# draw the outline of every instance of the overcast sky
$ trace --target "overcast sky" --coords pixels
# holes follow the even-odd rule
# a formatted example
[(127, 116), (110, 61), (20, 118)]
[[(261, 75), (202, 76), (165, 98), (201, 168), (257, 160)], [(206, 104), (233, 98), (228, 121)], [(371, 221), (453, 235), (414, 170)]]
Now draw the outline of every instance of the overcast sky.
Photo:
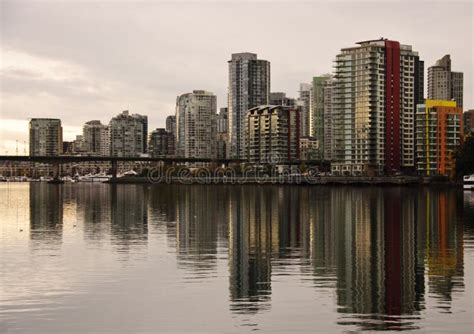
[(313, 76), (331, 72), (333, 59), (341, 48), (350, 46), (359, 41), (384, 37), (412, 45), (428, 67), (445, 54), (451, 54), (453, 70), (464, 72), (464, 109), (474, 108), (473, 91), (473, 2), (456, 3), (399, 1), (392, 3), (346, 1), (335, 3), (316, 2), (297, 3), (293, 1), (248, 3), (236, 2), (216, 3), (200, 1), (178, 3), (151, 1), (132, 2), (120, 1), (35, 2), (0, 0), (0, 154), (15, 154), (16, 140), (20, 141), (18, 153), (23, 154), (24, 141), (28, 141), (28, 119), (34, 117), (62, 118), (65, 140), (72, 140), (87, 120), (98, 119), (107, 124), (111, 117), (126, 109), (149, 117), (149, 129), (164, 127), (166, 117), (174, 113), (176, 96), (199, 88), (217, 93), (218, 107), (227, 105), (227, 61), (234, 52), (252, 52), (271, 62), (271, 91), (285, 91), (289, 96), (296, 97), (300, 83), (310, 81)]

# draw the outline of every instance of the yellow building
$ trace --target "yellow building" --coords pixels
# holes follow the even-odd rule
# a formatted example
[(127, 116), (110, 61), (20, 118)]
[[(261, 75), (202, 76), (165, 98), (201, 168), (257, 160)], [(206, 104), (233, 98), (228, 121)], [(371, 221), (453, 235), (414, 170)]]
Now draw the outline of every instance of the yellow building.
[(455, 169), (454, 152), (461, 142), (463, 138), (463, 119), (462, 108), (458, 107), (455, 101), (435, 100), (426, 100), (425, 104), (421, 104), (417, 106), (416, 121), (416, 143), (417, 171), (422, 174), (429, 176), (440, 175), (453, 177)]

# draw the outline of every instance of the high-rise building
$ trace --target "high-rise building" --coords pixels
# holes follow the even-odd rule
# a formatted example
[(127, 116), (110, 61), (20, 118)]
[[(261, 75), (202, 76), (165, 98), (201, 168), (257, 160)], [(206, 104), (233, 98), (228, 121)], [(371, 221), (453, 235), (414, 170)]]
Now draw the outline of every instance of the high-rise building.
[(225, 159), (227, 156), (227, 142), (228, 144), (227, 138), (227, 134), (228, 133), (225, 132), (221, 133), (217, 133), (216, 140), (216, 157), (219, 159)]
[(108, 156), (107, 150), (108, 140), (108, 131), (107, 126), (102, 124), (99, 120), (91, 120), (93, 121), (86, 122), (83, 128), (83, 132), (84, 148), (85, 153), (96, 156), (103, 155)]
[(111, 142), (110, 137), (110, 130), (108, 126), (104, 125), (104, 127), (102, 131), (101, 140), (101, 146), (100, 155), (103, 156), (109, 156), (111, 155), (110, 148), (111, 148), (110, 143)]
[(469, 135), (474, 136), (474, 109), (470, 109), (472, 110), (465, 111), (463, 116), (464, 118), (464, 131), (466, 135)]
[(427, 99), (424, 104), (419, 104), (417, 109), (416, 120), (416, 151), (417, 171), (424, 175), (431, 176), (436, 175), (453, 176), (455, 169), (454, 153), (456, 149), (460, 144), (463, 137), (463, 119), (462, 108), (456, 106), (456, 101), (433, 100)]
[(296, 100), (292, 98), (287, 97), (285, 92), (272, 92), (270, 93), (269, 104), (272, 105), (279, 105), (284, 106), (295, 107), (296, 105)]
[(458, 108), (463, 106), (463, 72), (455, 72), (451, 71), (451, 59), (449, 54), (436, 61), (435, 65), (428, 68), (428, 99), (437, 100), (456, 100)]
[(112, 119), (109, 124), (110, 140), (110, 153), (112, 156), (125, 157), (137, 157), (147, 152), (147, 133), (148, 123), (147, 116), (143, 116), (138, 114), (134, 114), (130, 115), (128, 110), (126, 110)]
[(228, 127), (228, 109), (227, 107), (223, 107), (219, 109), (221, 110), (217, 116), (217, 133), (227, 133)]
[(345, 174), (391, 174), (415, 167), (415, 121), (416, 103), (422, 103), (424, 97), (419, 95), (423, 90), (423, 63), (410, 45), (402, 45), (398, 42), (385, 39), (358, 42), (356, 47), (342, 49), (336, 58), (335, 78), (333, 90), (333, 136), (335, 160), (331, 167), (333, 172)]
[(175, 137), (176, 135), (176, 117), (175, 115), (171, 115), (166, 118), (166, 131), (171, 132)]
[(334, 80), (332, 77), (327, 79), (324, 83), (324, 96), (323, 100), (324, 106), (323, 111), (324, 115), (323, 120), (323, 134), (322, 139), (323, 145), (321, 149), (322, 154), (322, 158), (327, 161), (332, 161), (334, 156), (333, 131), (334, 126), (333, 121), (333, 103)]
[(461, 108), (463, 107), (463, 73), (461, 72), (451, 72), (452, 84), (451, 82), (452, 87), (451, 89), (452, 95), (452, 99), (458, 103)]
[(191, 93), (187, 93), (177, 97), (176, 108), (176, 130), (177, 128), (176, 138), (177, 156), (187, 158), (214, 158), (216, 155), (216, 105), (216, 97), (213, 93), (202, 90), (195, 90)]
[(228, 138), (227, 134), (228, 126), (228, 107), (222, 107), (217, 117), (217, 158), (221, 159), (225, 159), (227, 155), (227, 148)]
[(332, 143), (332, 106), (333, 78), (329, 75), (323, 75), (325, 76), (314, 77), (311, 90), (312, 95), (311, 100), (310, 118), (311, 122), (311, 134), (319, 143), (319, 149), (320, 155), (319, 159), (332, 160), (332, 150), (333, 152)]
[(266, 60), (258, 59), (256, 54), (250, 53), (237, 53), (232, 55), (232, 59), (228, 61), (229, 71), (228, 98), (228, 153), (230, 157), (237, 158), (245, 156), (244, 127), (245, 116), (247, 111), (252, 108), (261, 105), (268, 105), (270, 92), (270, 62)]
[(300, 139), (299, 126), (299, 113), (297, 109), (291, 107), (263, 105), (251, 109), (247, 112), (246, 123), (246, 157), (250, 163), (276, 163), (300, 159), (299, 144)]
[(63, 131), (62, 130), (61, 119), (39, 118), (32, 118), (29, 123), (29, 152), (30, 156), (56, 156), (62, 154), (62, 149), (63, 145), (62, 138)]
[(173, 151), (172, 155), (175, 155), (176, 153), (176, 117), (175, 115), (171, 115), (166, 118), (166, 131), (172, 134), (173, 138), (174, 137), (173, 142), (174, 148), (173, 146), (172, 153)]
[(311, 117), (312, 103), (312, 85), (308, 83), (300, 83), (299, 96), (296, 103), (300, 114), (300, 133), (302, 137), (310, 136), (313, 134), (314, 130), (312, 126), (313, 121)]
[(170, 157), (175, 155), (175, 139), (174, 134), (162, 128), (158, 128), (151, 132), (149, 140), (148, 148), (148, 152), (151, 157)]

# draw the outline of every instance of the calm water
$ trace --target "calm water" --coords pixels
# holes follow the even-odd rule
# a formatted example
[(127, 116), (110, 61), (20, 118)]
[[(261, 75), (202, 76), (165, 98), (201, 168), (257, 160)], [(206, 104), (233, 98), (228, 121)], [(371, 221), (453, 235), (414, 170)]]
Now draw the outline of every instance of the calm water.
[(257, 331), (290, 333), (299, 332), (330, 332), (376, 330), (410, 330), (428, 332), (470, 332), (474, 325), (474, 194), (455, 190), (403, 188), (375, 188), (272, 186), (125, 185), (75, 184), (58, 185), (9, 183), (0, 185), (0, 332), (50, 333), (89, 332), (214, 332), (223, 333)]

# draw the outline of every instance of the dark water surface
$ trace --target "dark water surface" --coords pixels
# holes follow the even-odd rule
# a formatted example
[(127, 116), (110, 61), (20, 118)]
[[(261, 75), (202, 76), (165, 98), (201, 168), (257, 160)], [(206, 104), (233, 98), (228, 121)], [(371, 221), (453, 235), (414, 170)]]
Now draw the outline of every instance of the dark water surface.
[(411, 330), (425, 332), (471, 332), (474, 326), (474, 192), (468, 193), (458, 190), (411, 188), (274, 186), (124, 185), (80, 184), (51, 185), (37, 183), (25, 184), (0, 184), (0, 332), (46, 333), (95, 332), (210, 332), (225, 333), (254, 331), (291, 333), (300, 332), (344, 332), (370, 330)]

